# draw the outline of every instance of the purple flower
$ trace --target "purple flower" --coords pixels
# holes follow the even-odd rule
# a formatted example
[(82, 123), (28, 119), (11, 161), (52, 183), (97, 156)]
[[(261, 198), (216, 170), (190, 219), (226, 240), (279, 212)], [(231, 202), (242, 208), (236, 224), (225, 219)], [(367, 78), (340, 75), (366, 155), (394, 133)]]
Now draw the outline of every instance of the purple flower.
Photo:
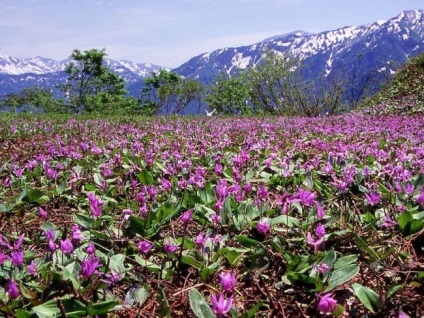
[(51, 251), (55, 251), (58, 247), (58, 245), (54, 243), (54, 242), (53, 240), (49, 240), (48, 243), (49, 248)]
[(259, 221), (256, 228), (259, 233), (264, 234), (268, 233), (269, 232), (271, 227), (269, 223), (268, 219), (263, 219)]
[(57, 175), (58, 175), (57, 171), (50, 167), (46, 169), (46, 174), (50, 179), (55, 180), (57, 179)]
[(138, 247), (139, 251), (145, 254), (146, 254), (152, 249), (153, 245), (152, 243), (143, 240), (138, 243)]
[(95, 218), (100, 217), (103, 211), (104, 203), (101, 199), (99, 199), (92, 193), (87, 193), (87, 196), (89, 200), (92, 214)]
[(329, 293), (322, 296), (320, 296), (320, 299), (317, 307), (320, 312), (327, 313), (332, 313), (336, 310), (337, 306), (337, 302), (333, 297), (333, 293)]
[(86, 253), (90, 255), (94, 254), (96, 249), (94, 244), (92, 243), (91, 243), (87, 246), (86, 251)]
[(63, 253), (68, 254), (72, 252), (73, 252), (74, 248), (70, 239), (68, 238), (64, 239), (66, 240), (61, 240), (60, 243), (60, 248)]
[(219, 276), (220, 276), (220, 283), (225, 291), (232, 292), (234, 289), (236, 285), (236, 281), (235, 274), (233, 273), (225, 273), (221, 272)]
[(260, 186), (259, 186), (257, 190), (257, 195), (259, 199), (265, 200), (267, 198), (268, 194), (268, 192), (264, 187)]
[(32, 260), (30, 264), (30, 265), (27, 266), (28, 273), (31, 275), (37, 275), (38, 273), (38, 272), (35, 262)]
[(123, 275), (119, 272), (117, 272), (112, 269), (110, 274), (105, 274), (106, 281), (105, 282), (109, 285), (113, 284), (117, 282), (123, 278)]
[(409, 318), (411, 317), (404, 312), (402, 310), (399, 314), (398, 318)]
[(23, 263), (24, 259), (23, 258), (23, 251), (15, 251), (11, 252), (11, 258), (12, 264), (18, 267), (20, 267)]
[(71, 230), (72, 234), (72, 240), (77, 241), (77, 242), (81, 240), (85, 239), (85, 238), (82, 234), (78, 225), (76, 224), (74, 225), (73, 225)]
[(92, 254), (88, 260), (83, 260), (81, 263), (80, 275), (84, 277), (85, 278), (89, 278), (93, 275), (98, 274), (97, 268), (100, 267), (100, 262), (99, 258), (98, 258), (93, 255)]
[(397, 224), (397, 222), (393, 220), (392, 219), (390, 215), (391, 214), (387, 214), (383, 219), (383, 220), (380, 226), (385, 227), (389, 227), (396, 226)]
[(322, 219), (325, 215), (325, 211), (321, 205), (317, 202), (315, 202), (315, 204), (317, 211), (317, 215), (318, 219)]
[(219, 224), (223, 221), (222, 220), (221, 216), (215, 213), (213, 215), (212, 213), (211, 220), (212, 218), (212, 223), (215, 225)]
[(188, 224), (188, 223), (191, 219), (193, 214), (193, 210), (188, 210), (190, 211), (186, 211), (183, 215), (181, 219), (181, 220), (184, 224)]
[(5, 254), (1, 252), (0, 253), (0, 265), (1, 265), (8, 259), (10, 259), (8, 258), (10, 257)]
[(372, 206), (376, 205), (381, 201), (382, 197), (378, 192), (372, 191), (368, 194), (365, 194), (367, 200), (370, 205)]
[(223, 315), (227, 313), (228, 313), (231, 308), (233, 300), (233, 296), (227, 299), (225, 298), (224, 294), (221, 293), (218, 300), (215, 294), (212, 294), (211, 298), (212, 308), (213, 312), (217, 314), (218, 315)]
[(170, 181), (166, 179), (162, 179), (162, 185), (165, 191), (167, 191), (171, 189), (172, 187), (172, 183)]
[(144, 216), (147, 216), (148, 212), (147, 207), (145, 203), (144, 203), (140, 206), (139, 211), (139, 213)]
[(205, 251), (205, 244), (210, 235), (206, 235), (205, 237), (203, 232), (200, 232), (196, 238), (195, 243), (200, 246), (201, 246), (202, 251), (202, 255)]
[(171, 241), (169, 239), (166, 244), (164, 246), (164, 250), (168, 253), (174, 253), (177, 249), (178, 251), (178, 246), (172, 245)]
[(11, 298), (15, 298), (19, 296), (19, 290), (17, 285), (13, 279), (10, 279), (8, 285), (7, 292)]
[(47, 213), (43, 208), (39, 207), (38, 208), (38, 214), (41, 218), (46, 219), (48, 218), (48, 214)]
[(331, 269), (330, 268), (327, 264), (323, 263), (318, 264), (320, 265), (313, 265), (312, 268), (316, 270), (318, 273), (322, 273), (327, 272)]
[(53, 229), (49, 229), (44, 232), (45, 238), (49, 241), (54, 241), (55, 237), (55, 233)]
[(18, 250), (21, 246), (23, 242), (24, 234), (22, 234), (16, 242), (13, 247), (13, 250)]
[(422, 206), (423, 208), (424, 206), (424, 188), (423, 188), (420, 193), (416, 200), (416, 202)]
[(317, 240), (313, 239), (311, 234), (309, 231), (307, 234), (307, 243), (314, 246), (314, 253), (317, 253), (319, 245), (323, 243), (324, 239), (324, 237), (318, 238)]
[(320, 223), (316, 226), (315, 231), (315, 235), (319, 237), (317, 238), (323, 238), (325, 235), (325, 230), (324, 226)]

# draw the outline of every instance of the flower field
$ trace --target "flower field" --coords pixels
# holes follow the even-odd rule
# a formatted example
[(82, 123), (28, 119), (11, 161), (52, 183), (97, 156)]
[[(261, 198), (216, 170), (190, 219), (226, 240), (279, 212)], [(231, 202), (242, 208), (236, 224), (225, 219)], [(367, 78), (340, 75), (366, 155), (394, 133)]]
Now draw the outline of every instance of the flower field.
[(339, 317), (419, 317), (424, 314), (424, 117), (417, 115), (395, 115), (375, 116), (362, 112), (319, 118), (242, 117), (102, 118), (55, 118), (2, 116), (0, 124), (0, 316), (33, 317), (272, 317), (318, 317), (328, 315)]

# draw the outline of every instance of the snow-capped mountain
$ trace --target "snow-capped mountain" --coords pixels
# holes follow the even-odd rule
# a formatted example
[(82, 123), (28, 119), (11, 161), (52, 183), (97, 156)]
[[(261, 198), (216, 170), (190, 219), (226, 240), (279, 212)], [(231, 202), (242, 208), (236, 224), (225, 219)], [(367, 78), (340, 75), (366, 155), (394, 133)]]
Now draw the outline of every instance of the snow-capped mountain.
[(179, 67), (175, 71), (184, 76), (192, 78), (197, 78), (204, 82), (210, 82), (219, 73), (233, 74), (239, 70), (256, 65), (266, 51), (270, 49), (282, 53), (287, 53), (304, 61), (308, 66), (311, 76), (339, 76), (334, 70), (352, 75), (353, 71), (363, 74), (368, 70), (393, 71), (410, 57), (424, 52), (424, 10), (403, 11), (399, 16), (387, 21), (379, 21), (366, 25), (355, 27), (346, 27), (316, 34), (311, 34), (301, 31), (297, 31), (280, 36), (273, 37), (252, 45), (240, 47), (226, 48), (202, 54), (191, 59)]
[[(0, 55), (0, 96), (4, 96), (11, 93), (16, 93), (27, 87), (46, 87), (54, 90), (57, 84), (66, 80), (67, 76), (64, 70), (70, 60), (56, 61), (51, 59), (40, 57), (21, 59), (8, 56)], [(147, 63), (138, 63), (122, 60), (118, 61), (110, 59), (105, 59), (105, 64), (129, 84), (141, 80), (150, 74), (151, 72), (160, 68), (158, 65)]]
[[(396, 17), (387, 21), (380, 21), (357, 27), (350, 26), (315, 34), (299, 31), (271, 37), (258, 43), (246, 46), (220, 49), (194, 57), (179, 67), (172, 70), (187, 78), (194, 78), (208, 85), (221, 73), (232, 75), (242, 69), (256, 65), (269, 49), (283, 54), (287, 53), (302, 60), (306, 66), (303, 71), (306, 77), (331, 81), (344, 81), (352, 88), (350, 98), (357, 99), (366, 91), (376, 90), (382, 82), (392, 76), (397, 68), (405, 63), (409, 58), (424, 52), (424, 10), (403, 11)], [(60, 61), (39, 57), (24, 59), (19, 59), (7, 56), (0, 56), (0, 97), (17, 92), (26, 87), (39, 86), (53, 88), (58, 83), (66, 79), (66, 75), (63, 71), (69, 60)], [(160, 66), (145, 63), (139, 64), (127, 61), (118, 61), (107, 59), (106, 64), (126, 81), (128, 90), (131, 95), (139, 97), (143, 79)]]

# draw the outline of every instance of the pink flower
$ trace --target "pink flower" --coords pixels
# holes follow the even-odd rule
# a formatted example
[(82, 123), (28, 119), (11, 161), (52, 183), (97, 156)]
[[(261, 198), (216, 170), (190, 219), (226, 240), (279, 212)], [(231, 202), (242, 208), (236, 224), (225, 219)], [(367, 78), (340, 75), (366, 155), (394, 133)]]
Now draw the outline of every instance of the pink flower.
[(170, 240), (168, 240), (166, 244), (164, 246), (164, 250), (168, 253), (173, 253), (178, 250), (178, 246), (172, 244)]
[(82, 234), (78, 225), (76, 224), (74, 225), (73, 225), (71, 230), (72, 234), (72, 240), (77, 241), (77, 242), (81, 240), (85, 239), (85, 238)]
[(220, 294), (219, 299), (217, 299), (215, 294), (212, 294), (211, 299), (213, 312), (220, 316), (225, 314), (228, 313), (231, 308), (233, 300), (233, 296), (227, 299), (225, 298), (224, 294)]
[(215, 213), (213, 215), (212, 213), (211, 220), (212, 218), (212, 223), (215, 225), (219, 224), (223, 221), (222, 220), (221, 216)]
[(83, 260), (81, 263), (81, 267), (80, 272), (81, 276), (85, 278), (89, 278), (93, 275), (99, 274), (98, 273), (97, 268), (100, 267), (100, 261), (96, 256), (95, 258), (92, 254), (88, 260)]
[(181, 220), (184, 224), (188, 224), (188, 223), (191, 219), (193, 214), (193, 210), (188, 210), (190, 211), (186, 211), (183, 215), (181, 219)]
[(264, 234), (268, 233), (270, 231), (271, 225), (270, 225), (268, 220), (267, 219), (263, 219), (259, 221), (256, 228), (259, 233)]
[(66, 240), (61, 240), (60, 243), (60, 247), (63, 253), (68, 254), (72, 252), (73, 252), (74, 248), (70, 239), (68, 238), (64, 239)]
[(324, 239), (324, 237), (318, 238), (317, 240), (313, 239), (311, 234), (309, 231), (307, 234), (307, 243), (314, 246), (314, 253), (317, 253), (319, 245), (323, 243)]
[(46, 219), (48, 218), (48, 214), (47, 213), (43, 208), (39, 207), (38, 208), (38, 214), (41, 218)]
[(13, 279), (10, 279), (8, 285), (7, 293), (8, 293), (10, 298), (15, 298), (19, 296), (19, 290), (17, 285)]
[(220, 283), (225, 291), (232, 292), (234, 289), (236, 285), (236, 281), (235, 274), (233, 273), (225, 273), (221, 272), (219, 276), (220, 276)]
[(313, 265), (312, 268), (316, 270), (318, 273), (322, 273), (330, 271), (330, 267), (328, 265), (324, 263), (320, 263), (319, 265)]
[(153, 244), (147, 241), (141, 241), (138, 243), (138, 247), (139, 251), (145, 254), (146, 254), (152, 249), (153, 245)]
[(37, 275), (38, 273), (38, 272), (35, 262), (32, 260), (30, 264), (30, 265), (27, 266), (28, 273), (31, 275)]
[(367, 200), (370, 205), (372, 206), (376, 205), (381, 201), (382, 197), (378, 192), (372, 191), (368, 194), (365, 194)]
[(24, 262), (23, 255), (24, 254), (23, 251), (13, 251), (12, 253), (11, 251), (11, 256), (12, 264), (15, 266), (20, 267), (23, 263)]
[(337, 306), (337, 302), (333, 297), (333, 293), (329, 293), (322, 296), (320, 296), (320, 299), (317, 307), (320, 312), (327, 313), (332, 313), (336, 310)]
[(322, 219), (325, 215), (325, 211), (321, 205), (317, 202), (315, 202), (315, 204), (317, 211), (317, 215), (318, 219)]
[(86, 253), (90, 255), (94, 254), (96, 249), (94, 244), (92, 243), (91, 243), (87, 246), (86, 251)]
[(162, 185), (165, 191), (167, 191), (171, 189), (172, 185), (172, 184), (169, 180), (165, 179), (162, 179)]
[(423, 208), (424, 206), (424, 188), (423, 188), (420, 193), (416, 200), (416, 202), (422, 206)]
[(316, 226), (315, 231), (315, 235), (319, 237), (317, 238), (323, 238), (325, 235), (325, 230), (324, 226), (320, 223)]
[(91, 211), (94, 218), (100, 217), (103, 211), (104, 202), (96, 197), (95, 194), (91, 193), (87, 193), (87, 196), (89, 200), (90, 204)]
[(203, 232), (200, 232), (196, 238), (195, 243), (200, 246), (201, 246), (202, 251), (202, 255), (205, 251), (205, 245), (208, 238), (209, 238), (210, 234), (209, 234), (205, 236)]

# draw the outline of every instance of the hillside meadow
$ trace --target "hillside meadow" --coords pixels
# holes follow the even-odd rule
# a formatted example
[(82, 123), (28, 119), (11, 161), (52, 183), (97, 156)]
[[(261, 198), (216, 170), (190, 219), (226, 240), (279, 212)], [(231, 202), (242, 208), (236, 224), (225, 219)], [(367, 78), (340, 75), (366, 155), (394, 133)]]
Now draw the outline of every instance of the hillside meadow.
[(319, 118), (249, 117), (117, 117), (113, 118), (51, 117), (1, 114), (0, 124), (0, 316), (31, 317), (319, 317), (419, 317), (424, 315), (424, 233), (424, 119), (421, 114), (355, 112)]

